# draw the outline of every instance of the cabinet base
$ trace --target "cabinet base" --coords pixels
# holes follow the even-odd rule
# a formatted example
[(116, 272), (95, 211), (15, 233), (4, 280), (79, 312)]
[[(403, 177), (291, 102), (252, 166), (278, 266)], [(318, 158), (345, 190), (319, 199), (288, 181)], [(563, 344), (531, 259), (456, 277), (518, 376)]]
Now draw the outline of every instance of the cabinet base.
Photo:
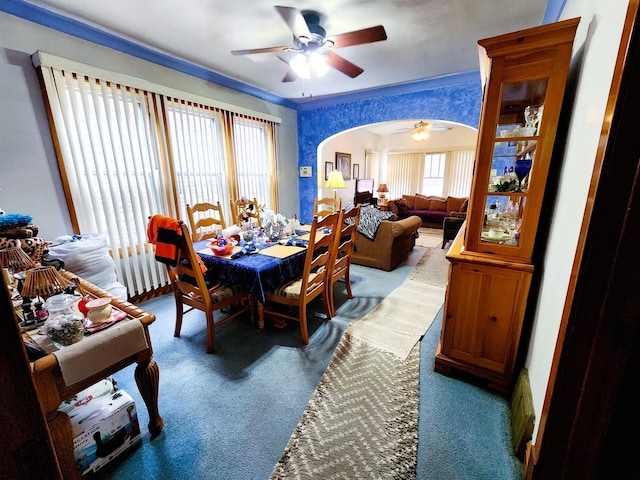
[(494, 372), (483, 369), (475, 365), (468, 364), (457, 360), (446, 355), (441, 352), (440, 343), (436, 351), (435, 360), (434, 371), (443, 375), (463, 381), (479, 387), (499, 394), (508, 398), (512, 392), (512, 379), (501, 376)]

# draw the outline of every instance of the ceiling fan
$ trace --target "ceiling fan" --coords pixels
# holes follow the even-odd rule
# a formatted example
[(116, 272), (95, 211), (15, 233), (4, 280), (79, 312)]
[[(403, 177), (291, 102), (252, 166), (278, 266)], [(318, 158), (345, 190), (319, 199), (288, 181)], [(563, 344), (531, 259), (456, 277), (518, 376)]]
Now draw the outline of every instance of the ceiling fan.
[[(308, 73), (310, 68), (319, 68), (314, 72), (319, 76), (321, 70), (327, 66), (331, 67), (354, 79), (363, 72), (363, 69), (335, 53), (334, 49), (386, 40), (387, 36), (384, 27), (381, 25), (340, 34), (327, 36), (325, 30), (320, 24), (321, 14), (311, 10), (299, 10), (295, 8), (282, 6), (275, 6), (275, 8), (293, 33), (293, 46), (281, 46), (253, 49), (232, 51), (232, 55), (242, 55), (275, 52), (295, 52), (299, 54), (290, 62), (280, 57), (277, 57), (292, 67), (283, 79), (283, 83), (295, 80), (297, 76), (305, 76), (304, 67)], [(296, 61), (304, 63), (302, 70), (298, 69)]]

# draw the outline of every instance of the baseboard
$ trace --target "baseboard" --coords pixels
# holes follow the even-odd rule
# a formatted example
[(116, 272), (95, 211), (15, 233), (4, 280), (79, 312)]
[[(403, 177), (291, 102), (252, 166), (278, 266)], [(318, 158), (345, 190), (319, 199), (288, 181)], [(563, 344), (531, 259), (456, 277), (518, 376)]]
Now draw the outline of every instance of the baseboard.
[(512, 440), (513, 452), (520, 459), (524, 458), (527, 444), (532, 438), (535, 417), (528, 373), (527, 369), (522, 369), (519, 376), (512, 396), (510, 409), (511, 417)]

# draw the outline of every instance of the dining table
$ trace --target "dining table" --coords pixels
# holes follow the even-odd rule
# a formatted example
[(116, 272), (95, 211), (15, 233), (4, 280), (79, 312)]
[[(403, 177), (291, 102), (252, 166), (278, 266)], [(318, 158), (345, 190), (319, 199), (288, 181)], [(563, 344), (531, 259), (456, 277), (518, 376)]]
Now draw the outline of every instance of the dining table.
[(253, 242), (247, 243), (241, 240), (231, 254), (219, 256), (214, 253), (210, 245), (210, 240), (194, 242), (194, 249), (202, 260), (207, 269), (205, 276), (208, 280), (243, 286), (262, 305), (265, 301), (265, 293), (301, 276), (303, 272), (306, 254), (306, 243), (303, 230), (302, 235), (276, 242)]

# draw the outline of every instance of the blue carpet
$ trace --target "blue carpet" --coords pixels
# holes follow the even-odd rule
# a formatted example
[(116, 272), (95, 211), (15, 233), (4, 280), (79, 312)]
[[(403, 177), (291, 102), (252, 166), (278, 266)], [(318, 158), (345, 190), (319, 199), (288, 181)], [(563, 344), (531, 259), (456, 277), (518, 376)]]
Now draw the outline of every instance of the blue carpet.
[[(101, 471), (93, 478), (132, 479), (267, 479), (279, 459), (338, 343), (348, 324), (359, 319), (402, 283), (425, 250), (417, 247), (402, 265), (391, 273), (354, 265), (352, 269), (354, 300), (347, 300), (342, 284), (336, 286), (337, 316), (330, 321), (309, 315), (310, 345), (302, 348), (298, 324), (293, 324), (282, 330), (268, 327), (261, 331), (246, 318), (240, 318), (216, 329), (216, 354), (207, 355), (204, 316), (195, 310), (185, 316), (181, 338), (173, 338), (175, 310), (173, 296), (161, 297), (139, 305), (158, 316), (150, 330), (155, 356), (160, 369), (159, 410), (165, 421), (164, 431), (152, 440), (147, 430), (148, 415), (133, 378), (133, 365), (116, 375), (119, 387), (129, 392), (136, 402), (143, 438), (140, 446)], [(421, 345), (420, 440), (418, 451), (418, 478), (459, 479), (465, 478), (518, 479), (517, 470), (523, 467), (509, 452), (510, 439), (507, 402), (470, 385), (433, 373), (433, 358), (441, 322), (438, 318)], [(321, 311), (320, 303), (311, 310)]]
[(440, 480), (449, 479), (480, 480), (523, 479), (523, 465), (511, 452), (510, 405), (504, 398), (469, 384), (434, 372), (434, 358), (442, 323), (442, 309), (421, 342), (419, 435), (417, 477), (422, 480)]

